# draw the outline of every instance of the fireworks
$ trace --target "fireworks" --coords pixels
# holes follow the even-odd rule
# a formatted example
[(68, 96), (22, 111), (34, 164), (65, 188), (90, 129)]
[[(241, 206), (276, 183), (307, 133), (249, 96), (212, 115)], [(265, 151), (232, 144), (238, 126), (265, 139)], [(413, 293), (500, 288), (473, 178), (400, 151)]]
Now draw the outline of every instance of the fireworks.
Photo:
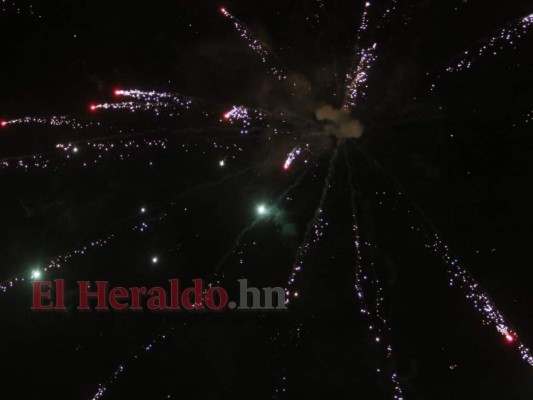
[(512, 47), (515, 48), (517, 41), (524, 35), (525, 35), (533, 23), (533, 14), (531, 14), (505, 27), (492, 36), (487, 40), (485, 40), (476, 47), (465, 51), (462, 57), (453, 65), (447, 67), (446, 72), (459, 72), (465, 70), (470, 69), (475, 61), (487, 54), (497, 55), (503, 50), (508, 47)]
[(298, 146), (297, 146), (289, 153), (287, 158), (284, 164), (283, 168), (284, 170), (288, 170), (290, 167), (292, 163), (301, 152), (301, 148)]
[(132, 101), (128, 102), (108, 103), (94, 104), (90, 106), (90, 111), (105, 110), (127, 110), (131, 112), (144, 111), (152, 111), (158, 116), (160, 115), (162, 109), (173, 108), (172, 104), (163, 102), (149, 102), (139, 103)]
[(13, 0), (0, 0), (0, 12), (9, 13), (13, 13), (19, 15), (25, 15), (38, 18), (43, 18), (38, 13), (32, 3), (20, 3)]
[(396, 11), (397, 5), (397, 0), (392, 0), (391, 2), (390, 0), (390, 5), (386, 8), (382, 16), (382, 18), (380, 22), (379, 22), (377, 26), (379, 29), (383, 29), (385, 25), (388, 21), (391, 15)]
[[(40, 278), (44, 272), (54, 269), (58, 269), (70, 261), (73, 257), (85, 255), (89, 250), (102, 248), (115, 238), (115, 235), (108, 235), (106, 237), (92, 241), (86, 245), (73, 251), (55, 257), (42, 269), (36, 269), (31, 272), (30, 279), (35, 280)], [(3, 282), (0, 282), (0, 292), (4, 293), (11, 289), (17, 285), (26, 281), (25, 275), (17, 275)]]
[(290, 303), (291, 296), (298, 297), (297, 292), (291, 292), (291, 288), (296, 285), (296, 279), (302, 270), (304, 259), (309, 252), (313, 244), (319, 241), (324, 234), (324, 229), (330, 224), (324, 219), (323, 210), (325, 201), (330, 188), (330, 182), (334, 172), (338, 153), (338, 146), (336, 146), (330, 159), (329, 164), (328, 171), (324, 181), (324, 184), (318, 205), (312, 218), (308, 225), (302, 242), (299, 248), (294, 262), (293, 267), (288, 279), (286, 291), (286, 304)]
[(493, 302), (488, 295), (465, 269), (459, 263), (459, 261), (451, 256), (448, 246), (441, 240), (438, 234), (434, 234), (432, 243), (426, 245), (441, 256), (443, 261), (448, 266), (448, 273), (450, 277), (450, 286), (458, 286), (464, 293), (466, 299), (470, 301), (478, 313), (481, 315), (483, 323), (492, 325), (495, 329), (509, 344), (518, 343), (518, 349), (522, 359), (533, 367), (533, 357), (530, 351), (524, 344), (520, 342), (517, 335), (512, 329), (506, 319)]
[(371, 69), (377, 58), (375, 52), (377, 48), (377, 43), (374, 43), (370, 46), (366, 48), (362, 45), (362, 35), (368, 30), (368, 14), (371, 3), (366, 1), (361, 21), (358, 31), (356, 43), (357, 47), (356, 52), (356, 58), (354, 64), (355, 65), (346, 75), (347, 82), (345, 98), (343, 108), (355, 108), (358, 104), (359, 99), (365, 96), (367, 87), (369, 74)]
[(241, 134), (246, 135), (250, 133), (250, 129), (254, 121), (263, 121), (266, 115), (262, 112), (258, 110), (252, 110), (247, 108), (243, 106), (233, 106), (230, 110), (224, 113), (223, 118), (231, 124), (238, 122), (242, 125), (240, 130)]
[[(309, 143), (304, 144), (306, 145), (301, 146), (297, 146), (292, 149), (287, 156), (286, 160), (283, 164), (283, 170), (288, 171), (293, 163), (304, 151), (312, 154)], [(304, 159), (304, 163), (308, 164), (308, 159)]]
[(266, 44), (255, 38), (249, 29), (225, 8), (219, 9), (224, 16), (232, 21), (235, 28), (247, 43), (250, 49), (258, 55), (264, 64), (268, 65), (268, 69), (271, 74), (281, 81), (286, 79), (286, 75), (282, 68), (275, 64), (272, 59), (276, 58), (270, 48)]
[[(483, 290), (479, 284), (464, 267), (461, 266), (458, 259), (453, 257), (448, 246), (440, 237), (431, 223), (424, 214), (406, 194), (400, 183), (379, 164), (373, 159), (373, 163), (383, 172), (387, 175), (397, 189), (395, 192), (399, 197), (408, 201), (410, 207), (407, 208), (407, 215), (412, 220), (417, 214), (423, 222), (422, 225), (418, 220), (413, 220), (412, 231), (421, 232), (426, 228), (434, 232), (424, 239), (424, 245), (439, 255), (446, 266), (449, 277), (449, 284), (453, 287), (457, 287), (462, 290), (466, 299), (471, 302), (475, 309), (480, 314), (483, 325), (491, 325), (504, 339), (509, 344), (517, 343), (517, 347), (521, 357), (527, 364), (533, 366), (533, 357), (529, 349), (519, 340), (518, 336), (502, 313), (493, 302), (488, 294)], [(414, 212), (410, 209), (414, 206)], [(366, 158), (369, 155), (364, 154)]]
[(160, 116), (164, 111), (166, 116), (176, 116), (180, 115), (180, 110), (190, 110), (193, 105), (195, 105), (195, 100), (186, 97), (171, 93), (151, 91), (144, 91), (137, 89), (124, 90), (122, 89), (115, 89), (113, 93), (117, 97), (124, 97), (134, 99), (130, 101), (98, 103), (89, 105), (89, 109), (92, 113), (101, 110), (126, 110), (131, 112), (146, 111), (150, 111), (154, 112), (156, 116)]
[(48, 118), (42, 117), (36, 117), (26, 116), (28, 117), (19, 118), (0, 122), (0, 127), (7, 127), (11, 125), (34, 124), (39, 124), (53, 126), (58, 127), (65, 126), (70, 128), (74, 130), (78, 129), (82, 129), (92, 127), (98, 127), (102, 125), (98, 122), (92, 123), (83, 123), (74, 118), (67, 116), (53, 116)]
[(195, 103), (194, 99), (171, 93), (151, 91), (144, 91), (137, 89), (124, 90), (120, 89), (116, 89), (113, 94), (118, 97), (123, 97), (132, 98), (139, 101), (150, 104), (159, 104), (160, 107), (169, 107), (169, 102), (182, 107), (188, 109)]
[[(402, 391), (394, 365), (392, 350), (392, 346), (388, 342), (387, 336), (390, 331), (385, 317), (385, 313), (383, 307), (383, 289), (377, 276), (372, 279), (369, 283), (373, 285), (375, 290), (374, 303), (374, 307), (370, 307), (367, 300), (364, 287), (368, 278), (375, 271), (369, 271), (369, 267), (364, 267), (361, 251), (361, 241), (359, 224), (357, 215), (358, 213), (356, 205), (356, 193), (353, 181), (352, 168), (349, 158), (348, 149), (345, 145), (344, 150), (345, 161), (348, 172), (348, 183), (350, 191), (353, 224), (352, 228), (354, 237), (355, 257), (355, 282), (354, 286), (356, 295), (361, 305), (361, 314), (367, 316), (369, 324), (368, 328), (370, 333), (377, 336), (375, 338), (376, 343), (381, 343), (381, 337), (385, 337), (384, 347), (388, 361), (393, 365), (391, 379), (393, 387), (393, 399), (398, 400), (403, 399)], [(371, 264), (372, 269), (375, 267)]]
[(224, 119), (227, 120), (231, 123), (235, 121), (241, 121), (242, 125), (241, 134), (247, 134), (249, 129), (251, 125), (251, 118), (246, 108), (241, 106), (237, 107), (235, 105), (232, 109), (224, 114)]
[[(312, 109), (301, 114), (276, 106), (273, 110), (248, 107), (244, 105), (221, 105), (169, 92), (147, 91), (139, 89), (114, 89), (116, 101), (89, 104), (90, 123), (70, 116), (28, 117), (0, 120), (0, 127), (16, 131), (18, 125), (42, 125), (77, 130), (105, 130), (109, 136), (79, 140), (69, 137), (56, 145), (52, 152), (0, 159), (0, 170), (56, 170), (73, 166), (86, 168), (107, 161), (135, 160), (139, 156), (153, 155), (146, 164), (152, 169), (159, 154), (172, 146), (185, 153), (196, 151), (202, 155), (207, 169), (214, 174), (228, 173), (222, 179), (198, 185), (164, 201), (154, 202), (144, 197), (129, 204), (134, 222), (125, 224), (116, 221), (103, 233), (93, 234), (94, 238), (61, 255), (53, 257), (40, 268), (26, 269), (0, 284), (0, 292), (4, 293), (23, 283), (48, 277), (50, 271), (73, 263), (74, 259), (93, 253), (106, 246), (119, 236), (141, 235), (178, 212), (176, 199), (191, 196), (197, 191), (222, 184), (230, 179), (252, 172), (259, 176), (254, 166), (238, 171), (230, 171), (244, 152), (262, 144), (275, 145), (274, 134), (286, 133), (283, 154), (278, 150), (273, 161), (275, 179), (291, 179), (296, 172), (301, 174), (277, 198), (260, 203), (250, 202), (243, 209), (251, 213), (253, 220), (244, 225), (230, 249), (210, 271), (219, 283), (230, 259), (241, 268), (245, 267), (245, 236), (257, 226), (274, 224), (277, 217), (283, 214), (283, 204), (291, 199), (288, 193), (299, 186), (310, 170), (320, 186), (320, 196), (313, 200), (312, 216), (302, 224), (304, 229), (288, 275), (282, 278), (285, 285), (286, 305), (301, 304), (306, 297), (306, 287), (298, 279), (312, 261), (312, 251), (323, 237), (333, 231), (327, 201), (333, 191), (332, 184), (339, 175), (339, 151), (344, 152), (345, 164), (342, 174), (347, 177), (351, 216), (351, 261), (353, 268), (353, 294), (359, 302), (358, 313), (367, 325), (370, 343), (381, 355), (373, 370), (379, 375), (386, 371), (393, 400), (403, 400), (403, 393), (393, 354), (391, 342), (392, 331), (387, 320), (386, 292), (372, 255), (367, 255), (364, 249), (373, 247), (369, 240), (365, 241), (359, 221), (357, 197), (348, 143), (362, 134), (362, 125), (350, 113), (359, 111), (369, 89), (370, 78), (381, 48), (372, 36), (371, 2), (365, 2), (357, 32), (353, 64), (345, 76), (344, 98), (328, 108), (338, 116), (332, 119), (311, 119)], [(473, 277), (453, 255), (439, 234), (435, 233), (423, 244), (441, 257), (448, 271), (450, 285), (459, 289), (481, 318), (483, 324), (491, 326), (511, 348), (515, 348), (526, 363), (533, 366), (533, 357), (510, 323)], [(105, 111), (110, 113), (124, 111), (135, 113), (150, 112), (157, 117), (174, 117), (193, 109), (208, 118), (213, 117), (215, 126), (207, 128), (217, 135), (223, 132), (234, 132), (242, 145), (215, 136), (218, 140), (200, 138), (191, 144), (180, 141), (177, 146), (168, 137), (158, 137), (166, 129), (158, 126), (158, 131), (139, 131), (107, 127), (95, 120)], [(533, 14), (511, 24), (483, 43), (464, 53), (456, 64), (447, 68), (450, 73), (468, 69), (485, 54), (497, 54), (505, 47), (512, 46), (533, 24)], [(232, 24), (254, 54), (258, 56), (269, 74), (281, 82), (287, 79), (287, 69), (270, 47), (255, 37), (249, 28), (222, 6), (220, 11)], [(128, 364), (167, 340), (167, 334), (158, 333), (154, 338), (138, 348), (121, 362), (109, 378), (97, 387), (93, 400), (107, 396), (109, 387), (118, 380)], [(165, 253), (159, 247), (143, 254), (141, 262), (157, 272), (168, 262)], [(314, 154), (315, 146), (328, 156), (327, 170), (319, 162), (307, 167), (307, 154)], [(374, 27), (381, 30), (397, 8), (397, 1), (392, 0)], [(206, 132), (206, 127), (180, 129), (172, 126), (172, 134), (189, 133)], [(282, 392), (286, 390), (288, 370), (282, 365)], [(334, 141), (334, 147), (319, 144), (313, 138)], [(290, 332), (300, 338), (303, 321)], [(358, 134), (347, 134), (349, 126), (357, 128)], [(526, 122), (531, 122), (533, 113), (524, 114)], [(323, 1), (319, 0), (316, 5), (320, 11), (324, 8)], [(419, 220), (414, 220), (413, 225), (418, 230)], [(6, 9), (9, 2), (3, 1), (1, 6)], [(179, 210), (185, 213), (188, 209), (181, 205)], [(261, 195), (264, 200), (271, 195)]]
[(124, 373), (126, 364), (134, 361), (139, 359), (141, 355), (152, 350), (156, 346), (162, 343), (167, 340), (168, 336), (163, 333), (159, 333), (158, 335), (145, 344), (141, 346), (133, 353), (128, 357), (120, 364), (118, 366), (109, 378), (105, 384), (99, 384), (96, 392), (92, 398), (92, 400), (98, 400), (104, 397), (107, 392), (108, 388), (119, 379), (120, 375)]
[(346, 75), (347, 81), (348, 81), (344, 106), (346, 108), (352, 107), (353, 108), (357, 106), (360, 98), (365, 96), (368, 82), (369, 74), (371, 69), (377, 58), (375, 54), (377, 43), (374, 43), (371, 47), (359, 50), (357, 54), (357, 60), (356, 67)]

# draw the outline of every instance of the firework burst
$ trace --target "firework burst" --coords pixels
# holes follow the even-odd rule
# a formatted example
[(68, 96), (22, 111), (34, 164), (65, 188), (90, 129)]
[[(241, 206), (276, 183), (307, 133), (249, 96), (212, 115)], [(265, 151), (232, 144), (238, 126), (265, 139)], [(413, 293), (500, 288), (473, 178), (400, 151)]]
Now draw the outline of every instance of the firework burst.
[[(139, 236), (176, 214), (178, 199), (190, 197), (205, 189), (222, 185), (269, 165), (271, 160), (240, 170), (231, 170), (231, 163), (256, 144), (273, 143), (273, 138), (282, 138), (283, 151), (275, 151), (276, 179), (287, 175), (293, 180), (269, 201), (255, 203), (255, 218), (241, 229), (231, 247), (209, 273), (211, 283), (223, 284), (234, 256), (241, 259), (245, 250), (244, 239), (258, 226), (272, 222), (277, 211), (318, 164), (318, 156), (326, 154), (328, 162), (320, 184), (320, 194), (313, 204), (313, 212), (305, 227), (285, 281), (286, 306), (290, 308), (301, 299), (306, 287), (299, 279), (310, 262), (311, 250), (334, 229), (328, 219), (327, 200), (334, 188), (332, 182), (341, 169), (347, 176), (352, 236), (353, 293), (359, 304), (359, 313), (367, 325), (369, 334), (380, 348), (387, 364), (378, 367), (391, 372), (388, 381), (392, 399), (401, 400), (404, 395), (391, 344), (394, 333), (387, 317), (384, 299), (389, 296), (371, 259), (365, 259), (362, 228), (359, 223), (357, 188), (350, 144), (354, 138), (362, 136), (362, 125), (355, 117), (372, 86), (372, 74), (379, 60), (380, 44), (373, 39), (372, 32), (384, 30), (399, 7), (395, 0), (377, 13), (382, 16), (374, 24), (371, 17), (374, 4), (365, 1), (355, 36), (355, 49), (350, 67), (345, 74), (342, 101), (337, 107), (325, 106), (335, 117), (311, 117), (315, 110), (310, 105), (304, 114), (290, 110), (256, 108), (243, 105), (217, 103), (164, 91), (147, 91), (139, 89), (114, 89), (115, 101), (92, 103), (88, 108), (93, 119), (88, 122), (69, 116), (34, 117), (30, 116), (2, 120), (0, 125), (7, 133), (33, 124), (76, 131), (106, 130), (108, 137), (74, 137), (70, 140), (57, 142), (52, 152), (0, 159), (0, 171), (21, 170), (27, 172), (52, 168), (91, 167), (105, 160), (123, 161), (153, 152), (156, 161), (160, 152), (166, 152), (172, 145), (168, 137), (158, 137), (159, 132), (131, 130), (125, 133), (123, 127), (109, 127), (99, 119), (101, 114), (125, 111), (138, 114), (149, 113), (158, 117), (177, 117), (196, 109), (205, 119), (215, 119), (215, 126), (172, 130), (178, 136), (192, 135), (209, 129), (217, 140), (193, 137), (190, 143), (179, 142), (179, 151), (186, 153), (194, 151), (214, 156), (208, 162), (228, 172), (222, 179), (196, 185), (171, 198), (149, 207), (137, 204), (138, 213), (117, 221), (111, 221), (101, 233), (74, 250), (51, 258), (43, 267), (26, 269), (0, 283), (0, 293), (10, 292), (28, 281), (43, 279), (54, 270), (71, 266), (75, 260), (109, 246), (120, 236), (133, 233)], [(483, 324), (491, 326), (510, 347), (517, 349), (520, 358), (533, 367), (533, 357), (511, 324), (487, 293), (453, 254), (442, 236), (435, 232), (425, 246), (440, 256), (449, 274), (449, 284), (458, 288), (479, 316)], [(519, 39), (526, 34), (533, 23), (533, 14), (512, 23), (463, 53), (454, 64), (446, 67), (447, 72), (454, 73), (466, 70), (489, 54), (497, 55), (503, 48), (516, 46)], [(251, 29), (223, 6), (220, 11), (263, 64), (279, 85), (288, 85), (288, 69), (273, 49), (255, 36)], [(136, 349), (117, 366), (109, 377), (96, 387), (93, 400), (106, 397), (111, 386), (119, 380), (129, 364), (164, 343), (173, 332), (173, 326)], [(423, 213), (413, 212), (413, 225), (422, 224), (432, 226)], [(7, 1), (2, 1), (3, 11), (13, 7), (19, 15), (24, 10)], [(158, 252), (149, 258), (154, 268), (162, 263)], [(232, 143), (221, 136), (231, 131), (239, 138)], [(298, 320), (290, 330), (299, 334), (304, 323)], [(398, 182), (399, 197), (406, 197), (405, 192)], [(283, 366), (283, 380), (288, 379), (287, 367)], [(524, 117), (530, 123), (533, 114), (528, 112)], [(318, 0), (318, 8), (322, 13), (325, 5)], [(345, 133), (352, 129), (357, 129), (357, 134)], [(383, 175), (397, 181), (387, 171)], [(342, 156), (346, 162), (342, 166), (339, 160)], [(320, 23), (319, 13), (313, 17)], [(36, 15), (29, 5), (30, 15)], [(261, 134), (255, 136), (250, 134), (257, 131)]]

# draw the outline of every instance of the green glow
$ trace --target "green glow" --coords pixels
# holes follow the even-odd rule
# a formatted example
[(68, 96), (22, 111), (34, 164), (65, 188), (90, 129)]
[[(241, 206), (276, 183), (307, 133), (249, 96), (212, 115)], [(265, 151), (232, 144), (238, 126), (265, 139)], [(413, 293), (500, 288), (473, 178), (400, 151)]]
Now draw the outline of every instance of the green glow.
[(257, 206), (257, 213), (262, 216), (262, 215), (266, 215), (268, 213), (268, 209), (267, 208), (264, 204), (261, 204)]

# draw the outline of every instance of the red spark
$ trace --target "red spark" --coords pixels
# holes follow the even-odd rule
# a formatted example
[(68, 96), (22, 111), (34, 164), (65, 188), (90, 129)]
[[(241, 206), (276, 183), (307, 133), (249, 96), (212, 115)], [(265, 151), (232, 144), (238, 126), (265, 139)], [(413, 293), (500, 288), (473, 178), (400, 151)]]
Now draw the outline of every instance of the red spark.
[(514, 342), (515, 341), (515, 337), (511, 334), (506, 334), (505, 336), (506, 342), (510, 344)]
[(96, 111), (97, 109), (97, 105), (93, 104), (92, 103), (89, 107), (90, 110), (92, 111)]
[(8, 122), (6, 121), (1, 121), (0, 124), (1, 127), (4, 127), (8, 125)]
[(121, 96), (123, 94), (123, 90), (117, 88), (117, 89), (114, 90), (114, 95), (117, 96)]

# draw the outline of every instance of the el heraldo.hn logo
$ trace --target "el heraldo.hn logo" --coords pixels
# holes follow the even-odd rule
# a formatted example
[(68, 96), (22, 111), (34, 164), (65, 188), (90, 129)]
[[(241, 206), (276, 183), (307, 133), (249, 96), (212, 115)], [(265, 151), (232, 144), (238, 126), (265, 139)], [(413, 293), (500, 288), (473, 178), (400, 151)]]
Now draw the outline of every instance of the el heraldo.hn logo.
[[(207, 284), (201, 279), (192, 279), (192, 286), (183, 288), (179, 279), (170, 279), (165, 287), (160, 286), (150, 287), (133, 287), (111, 286), (108, 281), (77, 281), (77, 303), (74, 308), (79, 311), (139, 311), (143, 310), (154, 311), (194, 311), (209, 310), (213, 311), (232, 310), (287, 310), (286, 290), (280, 287), (267, 287), (260, 289), (256, 287), (249, 287), (247, 279), (238, 279), (239, 292), (236, 300), (230, 300), (228, 291), (222, 287)], [(32, 310), (41, 311), (64, 311), (72, 308), (74, 304), (66, 304), (65, 292), (66, 288), (66, 283), (64, 279), (58, 279), (51, 281), (32, 281)]]

